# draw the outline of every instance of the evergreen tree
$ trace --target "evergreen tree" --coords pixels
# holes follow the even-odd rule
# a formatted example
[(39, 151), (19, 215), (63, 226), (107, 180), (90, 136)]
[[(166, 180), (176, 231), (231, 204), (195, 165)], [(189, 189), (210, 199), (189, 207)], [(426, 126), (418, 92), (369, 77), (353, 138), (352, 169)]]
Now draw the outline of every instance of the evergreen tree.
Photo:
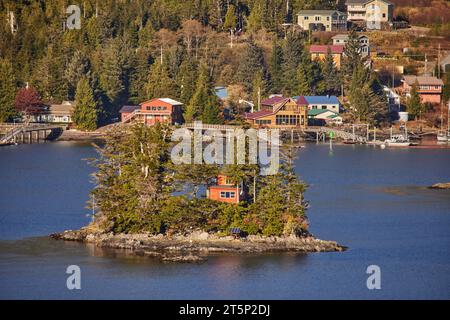
[(151, 67), (149, 71), (147, 83), (145, 87), (147, 99), (159, 98), (164, 97), (177, 97), (178, 95), (175, 81), (170, 75), (166, 64), (161, 64), (160, 60), (156, 60), (156, 61)]
[(247, 23), (247, 30), (251, 33), (256, 32), (263, 28), (264, 24), (265, 15), (264, 14), (264, 5), (263, 1), (255, 1), (249, 15)]
[(73, 100), (75, 96), (76, 87), (81, 77), (87, 75), (90, 69), (88, 60), (83, 53), (79, 50), (74, 52), (74, 53), (68, 63), (66, 68), (64, 72), (64, 78), (67, 83), (68, 92), (68, 96), (69, 100)]
[(16, 87), (15, 78), (13, 70), (13, 66), (9, 60), (0, 58), (0, 122), (5, 122), (10, 120), (15, 114), (14, 105), (14, 101), (16, 93)]
[(283, 86), (282, 91), (287, 95), (292, 95), (297, 88), (297, 82), (296, 78), (297, 74), (297, 69), (301, 60), (302, 54), (302, 42), (298, 35), (289, 33), (286, 40), (284, 41), (283, 54), (283, 68), (282, 66), (283, 74)]
[(419, 118), (420, 120), (420, 117), (425, 110), (425, 106), (424, 105), (421, 101), (421, 99), (417, 89), (418, 87), (418, 83), (416, 82), (412, 87), (410, 92), (410, 96), (407, 101), (407, 110), (409, 114), (415, 118)]
[(339, 72), (336, 67), (334, 61), (333, 57), (329, 49), (322, 66), (323, 86), (323, 93), (330, 95), (338, 95), (341, 88), (341, 81)]
[(257, 46), (251, 38), (247, 44), (246, 48), (240, 60), (239, 68), (236, 77), (237, 82), (243, 85), (248, 93), (252, 93), (252, 83), (254, 77), (259, 71), (265, 79), (266, 72), (263, 54), (262, 49)]
[(184, 116), (186, 121), (190, 122), (194, 120), (200, 119), (206, 123), (218, 123), (220, 118), (219, 109), (218, 110), (219, 101), (214, 89), (213, 83), (206, 65), (201, 65), (199, 76), (196, 85), (196, 90), (189, 103)]
[(283, 86), (283, 77), (284, 79), (282, 67), (283, 63), (283, 51), (281, 47), (275, 39), (272, 45), (272, 52), (270, 60), (270, 64), (271, 86), (271, 91), (274, 93), (281, 93)]
[(91, 87), (90, 86), (89, 81), (86, 77), (82, 77), (79, 81), (77, 85), (75, 100), (75, 107), (73, 111), (72, 118), (77, 127), (82, 130), (87, 130), (91, 131), (97, 128), (97, 120), (98, 115), (97, 104), (94, 99), (94, 95)]
[(310, 85), (308, 72), (306, 69), (304, 64), (300, 64), (297, 70), (296, 80), (297, 82), (297, 86), (295, 90), (289, 91), (293, 93), (294, 93), (298, 95), (308, 96), (312, 94), (311, 88)]
[(349, 37), (344, 49), (344, 57), (342, 67), (342, 71), (346, 88), (348, 89), (350, 81), (355, 69), (360, 67), (365, 64), (365, 59), (362, 58), (361, 53), (361, 47), (358, 33), (354, 29), (353, 28), (349, 34)]
[(188, 103), (194, 95), (196, 87), (197, 73), (197, 64), (192, 61), (188, 56), (183, 62), (180, 67), (177, 77), (177, 82), (180, 89), (180, 100), (184, 103)]
[(223, 24), (224, 29), (229, 30), (230, 34), (230, 45), (232, 48), (233, 42), (233, 37), (236, 26), (237, 21), (236, 20), (235, 9), (234, 5), (230, 4), (228, 7), (225, 19), (224, 26)]

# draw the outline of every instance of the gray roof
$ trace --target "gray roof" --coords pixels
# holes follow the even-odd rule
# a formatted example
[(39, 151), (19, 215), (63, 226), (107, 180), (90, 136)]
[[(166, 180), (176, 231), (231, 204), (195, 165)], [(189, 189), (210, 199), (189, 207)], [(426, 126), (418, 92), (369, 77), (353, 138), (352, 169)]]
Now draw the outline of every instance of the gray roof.
[(322, 15), (330, 15), (336, 13), (340, 15), (346, 15), (346, 13), (338, 11), (339, 10), (302, 10), (300, 11), (299, 11), (298, 15), (311, 15), (315, 14)]
[(138, 109), (140, 109), (140, 106), (134, 106), (126, 105), (122, 107), (119, 112), (122, 113), (130, 113)]

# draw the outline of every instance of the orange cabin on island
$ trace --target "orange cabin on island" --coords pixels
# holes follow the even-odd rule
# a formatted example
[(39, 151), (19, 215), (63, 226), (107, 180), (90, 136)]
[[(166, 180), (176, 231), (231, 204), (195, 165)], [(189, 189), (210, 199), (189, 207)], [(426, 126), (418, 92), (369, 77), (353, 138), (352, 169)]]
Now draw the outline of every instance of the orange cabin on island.
[(212, 200), (228, 203), (238, 204), (241, 199), (240, 193), (241, 191), (239, 187), (235, 184), (231, 182), (227, 176), (223, 175), (219, 175), (217, 178), (217, 185), (208, 187), (210, 188), (207, 191), (207, 197)]

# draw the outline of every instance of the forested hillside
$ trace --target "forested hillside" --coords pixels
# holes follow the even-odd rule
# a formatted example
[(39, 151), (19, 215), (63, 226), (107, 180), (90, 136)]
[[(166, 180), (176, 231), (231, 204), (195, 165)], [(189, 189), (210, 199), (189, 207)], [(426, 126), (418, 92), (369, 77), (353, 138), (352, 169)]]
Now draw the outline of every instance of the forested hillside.
[[(263, 97), (271, 93), (283, 93), (289, 95), (326, 94), (340, 94), (341, 78), (335, 69), (331, 58), (322, 63), (312, 62), (304, 47), (308, 35), (297, 32), (284, 32), (283, 23), (292, 20), (299, 9), (336, 8), (336, 0), (191, 0), (187, 1), (169, 0), (98, 0), (70, 1), (58, 0), (42, 1), (32, 0), (24, 1), (3, 0), (0, 6), (0, 72), (2, 76), (1, 95), (3, 100), (0, 121), (11, 119), (12, 110), (3, 110), (12, 104), (16, 91), (27, 83), (38, 92), (44, 102), (60, 102), (64, 100), (76, 100), (97, 110), (86, 129), (116, 117), (120, 106), (130, 103), (136, 104), (150, 98), (164, 96), (181, 100), (186, 106), (186, 116), (190, 119), (199, 118), (212, 123), (219, 121), (217, 103), (213, 90), (214, 85), (227, 85), (231, 97), (253, 99), (260, 90)], [(69, 30), (65, 25), (68, 15), (65, 10), (69, 4), (78, 4), (81, 9), (81, 29)], [(350, 77), (354, 68), (350, 67), (346, 71)], [(367, 79), (371, 75), (362, 75), (361, 79)], [(11, 12), (15, 19), (11, 24)]]

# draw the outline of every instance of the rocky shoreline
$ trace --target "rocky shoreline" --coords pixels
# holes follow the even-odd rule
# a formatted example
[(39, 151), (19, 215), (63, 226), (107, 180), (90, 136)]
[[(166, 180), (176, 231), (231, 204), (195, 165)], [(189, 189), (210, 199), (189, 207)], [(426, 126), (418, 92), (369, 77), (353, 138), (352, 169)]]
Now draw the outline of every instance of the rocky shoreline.
[(74, 241), (92, 244), (98, 247), (116, 249), (126, 249), (139, 256), (157, 257), (164, 262), (202, 262), (206, 260), (208, 255), (220, 253), (234, 253), (241, 254), (248, 253), (293, 252), (309, 253), (314, 252), (341, 252), (347, 249), (333, 241), (328, 241), (317, 239), (312, 236), (302, 237), (291, 236), (287, 237), (275, 237), (249, 236), (237, 240), (230, 236), (222, 237), (204, 232), (193, 232), (188, 235), (181, 235), (169, 236), (161, 235), (155, 236), (147, 234), (127, 234), (95, 233), (82, 229), (77, 231), (68, 230), (64, 232), (50, 235), (53, 239), (68, 241)]

